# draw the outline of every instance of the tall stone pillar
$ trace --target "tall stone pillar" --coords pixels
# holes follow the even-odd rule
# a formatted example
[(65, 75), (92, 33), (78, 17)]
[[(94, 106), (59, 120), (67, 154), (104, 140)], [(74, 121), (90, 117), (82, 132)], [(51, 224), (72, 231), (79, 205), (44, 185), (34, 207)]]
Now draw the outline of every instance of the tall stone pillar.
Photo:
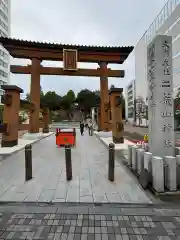
[(147, 71), (148, 75), (148, 90), (149, 88), (148, 97), (148, 102), (149, 136), (148, 140), (149, 146), (149, 151), (155, 156), (161, 157), (174, 155), (175, 138), (174, 131), (174, 102), (172, 94), (173, 94), (172, 57), (172, 36), (158, 35), (149, 45), (147, 51), (147, 59), (148, 67)]
[(100, 77), (100, 100), (101, 98), (100, 105), (101, 121), (101, 130), (104, 131), (108, 131), (108, 114), (106, 110), (106, 105), (107, 105), (109, 101), (108, 86), (108, 77), (104, 75), (103, 74), (104, 71), (107, 71), (107, 63), (103, 62), (102, 62), (99, 64), (102, 74)]
[(41, 63), (40, 59), (36, 58), (34, 58), (32, 59), (31, 70), (31, 79), (30, 94), (30, 98), (31, 102), (35, 104), (35, 110), (30, 113), (29, 128), (29, 132), (32, 133), (38, 133), (39, 131), (39, 125), (40, 127), (39, 121), (40, 103), (40, 63)]
[(4, 108), (3, 117), (3, 124), (7, 125), (6, 126), (6, 130), (4, 133), (3, 131), (1, 145), (3, 147), (12, 147), (18, 144), (18, 140), (19, 120), (20, 100), (20, 93), (23, 93), (23, 90), (20, 88), (14, 85), (5, 85), (1, 87), (5, 92), (5, 93), (3, 97)]
[(113, 142), (116, 143), (124, 143), (124, 138), (123, 136), (124, 132), (124, 128), (122, 116), (122, 110), (121, 95), (123, 91), (123, 88), (112, 88), (110, 91), (109, 95), (110, 95), (111, 113), (111, 124), (112, 130)]

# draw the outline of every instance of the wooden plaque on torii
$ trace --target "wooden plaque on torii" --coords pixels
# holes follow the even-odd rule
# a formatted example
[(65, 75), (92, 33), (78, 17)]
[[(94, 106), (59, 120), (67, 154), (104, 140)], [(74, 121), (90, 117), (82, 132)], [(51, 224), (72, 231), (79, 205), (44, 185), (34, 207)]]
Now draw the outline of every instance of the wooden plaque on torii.
[(75, 49), (63, 49), (63, 70), (73, 71), (77, 71), (77, 50)]

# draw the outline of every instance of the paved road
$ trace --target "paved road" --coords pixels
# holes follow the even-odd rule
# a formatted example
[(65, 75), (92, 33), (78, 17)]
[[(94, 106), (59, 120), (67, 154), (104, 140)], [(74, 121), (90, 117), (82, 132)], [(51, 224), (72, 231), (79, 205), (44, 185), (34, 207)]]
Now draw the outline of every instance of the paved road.
[(64, 204), (48, 206), (49, 205), (42, 206), (34, 205), (30, 205), (16, 205), (12, 206), (6, 205), (0, 206), (0, 215), (1, 219), (0, 224), (0, 239), (11, 239), (15, 240), (23, 239), (60, 240), (145, 240), (149, 239), (156, 240), (171, 240), (180, 239), (180, 213), (179, 206), (175, 207), (171, 206), (149, 206), (139, 205), (135, 206), (131, 205), (109, 205), (97, 206), (84, 204), (64, 205)]
[[(148, 128), (140, 127), (135, 127), (129, 124), (124, 124), (124, 127), (126, 135), (130, 136), (128, 137), (135, 140), (141, 140), (141, 141), (143, 140), (143, 136), (146, 134), (148, 134)], [(175, 132), (176, 144), (176, 146), (180, 147), (180, 132), (178, 131), (179, 132)]]
[(82, 137), (77, 129), (77, 144), (76, 148), (72, 149), (72, 158), (73, 180), (69, 182), (66, 181), (65, 159), (64, 148), (57, 148), (55, 144), (55, 136), (53, 135), (42, 140), (33, 146), (33, 179), (28, 182), (24, 182), (24, 151), (10, 157), (1, 162), (0, 163), (0, 201), (5, 201), (60, 202), (112, 202), (135, 203), (147, 203), (152, 201), (149, 198), (139, 185), (136, 178), (121, 164), (116, 161), (115, 168), (115, 182), (108, 182), (108, 152), (105, 146), (94, 136), (90, 137), (87, 132)]

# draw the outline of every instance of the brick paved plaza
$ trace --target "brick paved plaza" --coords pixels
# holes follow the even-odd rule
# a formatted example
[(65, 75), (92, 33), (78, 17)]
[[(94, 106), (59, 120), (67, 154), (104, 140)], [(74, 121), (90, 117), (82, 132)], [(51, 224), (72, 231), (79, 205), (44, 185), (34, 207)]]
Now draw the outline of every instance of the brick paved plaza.
[(0, 162), (0, 201), (51, 202), (106, 202), (129, 203), (147, 203), (152, 202), (138, 184), (136, 179), (123, 165), (116, 161), (115, 172), (115, 182), (108, 182), (108, 151), (102, 143), (95, 136), (89, 137), (87, 131), (84, 136), (80, 136), (78, 129), (77, 131), (77, 147), (72, 150), (72, 162), (73, 180), (67, 183), (66, 179), (64, 148), (57, 148), (55, 144), (55, 136), (53, 135), (33, 145), (33, 179), (26, 183), (25, 184), (24, 163), (24, 150), (7, 158)]
[(99, 206), (95, 206), (92, 204), (87, 205), (85, 204), (70, 205), (60, 204), (51, 206), (45, 205), (14, 205), (0, 206), (0, 239), (14, 239), (12, 240), (26, 239), (73, 240), (122, 240), (145, 240), (149, 239), (170, 240), (180, 239), (180, 213), (179, 206), (175, 207), (170, 207), (139, 205), (116, 205), (110, 204)]

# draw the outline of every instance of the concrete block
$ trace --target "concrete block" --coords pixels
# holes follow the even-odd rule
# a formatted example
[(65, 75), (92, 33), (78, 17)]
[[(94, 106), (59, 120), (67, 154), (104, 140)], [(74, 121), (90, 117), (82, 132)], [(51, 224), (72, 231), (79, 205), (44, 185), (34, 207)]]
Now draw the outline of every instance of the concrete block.
[(144, 169), (147, 169), (149, 173), (150, 172), (152, 175), (152, 153), (148, 152), (144, 152)]
[(129, 166), (132, 166), (132, 145), (128, 145), (128, 157), (127, 161)]
[(140, 174), (143, 167), (144, 169), (144, 154), (145, 150), (141, 148), (139, 149), (137, 149), (137, 171), (140, 176)]
[(176, 165), (177, 165), (176, 161), (176, 157), (170, 156), (165, 156), (164, 159), (164, 161), (167, 166), (167, 171), (165, 177), (165, 184), (167, 188), (171, 191), (176, 191), (177, 189), (176, 172)]
[(177, 163), (176, 169), (177, 183), (177, 188), (179, 188), (180, 186), (180, 155), (176, 155), (176, 165)]
[[(135, 144), (131, 142), (126, 139), (124, 139), (124, 143), (120, 144), (115, 144), (115, 153), (118, 158), (123, 159), (125, 158), (123, 157), (128, 155), (128, 145), (133, 145)], [(108, 147), (109, 147), (109, 144), (113, 142), (112, 137), (104, 137), (106, 138), (100, 137), (100, 139), (105, 146)]]
[(136, 145), (133, 145), (132, 148), (132, 168), (135, 170), (137, 170), (137, 149), (140, 147)]
[(180, 155), (180, 147), (175, 147), (175, 156)]
[(155, 156), (153, 156), (152, 159), (152, 181), (153, 187), (156, 191), (157, 192), (164, 192), (164, 162), (163, 158)]
[(176, 155), (176, 161), (177, 165), (180, 165), (180, 155)]

